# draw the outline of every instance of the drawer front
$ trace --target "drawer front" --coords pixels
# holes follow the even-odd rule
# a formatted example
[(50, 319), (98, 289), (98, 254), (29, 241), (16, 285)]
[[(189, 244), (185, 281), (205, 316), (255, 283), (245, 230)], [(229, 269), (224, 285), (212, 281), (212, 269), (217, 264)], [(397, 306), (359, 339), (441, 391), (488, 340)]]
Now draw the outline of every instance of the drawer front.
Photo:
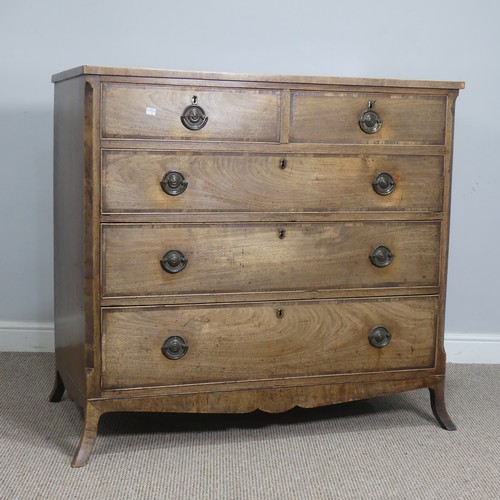
[[(218, 154), (214, 155), (142, 151), (106, 150), (102, 157), (102, 213), (231, 212), (310, 212), (385, 211), (428, 211), (437, 212), (442, 210), (443, 160), (442, 156), (373, 156), (368, 158), (325, 156), (295, 156)], [(381, 182), (379, 174), (390, 174), (395, 185), (389, 194), (383, 189), (375, 190)], [(173, 171), (181, 174), (186, 185), (179, 190), (176, 184), (169, 184)]]
[[(446, 96), (411, 95), (403, 94), (375, 94), (316, 92), (292, 92), (291, 113), (290, 142), (305, 143), (366, 144), (409, 144), (442, 145), (445, 140)], [(374, 133), (365, 133), (361, 128), (359, 122), (361, 115), (368, 110), (368, 102), (375, 102), (372, 108), (379, 116), (382, 123), (381, 129)]]
[[(243, 381), (347, 373), (434, 367), (436, 317), (438, 304), (436, 297), (432, 297), (298, 302), (193, 307), (113, 308), (103, 310), (102, 321), (102, 389), (117, 389), (217, 382)], [(169, 359), (161, 350), (169, 337), (180, 337), (188, 349), (179, 359)], [(386, 329), (390, 337), (389, 343), (383, 347), (374, 347), (369, 340), (370, 331), (381, 326)], [(183, 354), (183, 349), (175, 351), (177, 356)]]
[[(345, 288), (367, 288), (409, 286), (434, 286), (438, 284), (439, 222), (351, 222), (347, 223), (231, 224), (102, 224), (103, 257), (102, 272), (102, 292), (104, 297), (192, 294), (310, 290), (323, 290)], [(369, 258), (377, 248), (384, 246), (389, 249), (393, 257), (392, 262), (384, 267), (376, 267)], [(172, 272), (165, 271), (159, 263), (164, 257), (170, 266)], [(183, 270), (183, 259), (188, 261)]]
[[(102, 134), (104, 138), (155, 139), (170, 140), (279, 142), (280, 126), (280, 91), (225, 89), (175, 88), (157, 85), (102, 84)], [(208, 120), (202, 129), (192, 130), (183, 125), (181, 117), (194, 100)]]

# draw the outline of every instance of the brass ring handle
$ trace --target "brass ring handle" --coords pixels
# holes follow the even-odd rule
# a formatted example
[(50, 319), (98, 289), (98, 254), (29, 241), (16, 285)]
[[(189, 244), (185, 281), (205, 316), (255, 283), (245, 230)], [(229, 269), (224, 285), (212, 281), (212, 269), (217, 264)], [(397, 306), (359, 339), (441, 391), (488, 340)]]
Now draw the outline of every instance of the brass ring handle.
[(188, 183), (180, 172), (174, 171), (168, 171), (163, 177), (160, 184), (164, 192), (171, 196), (176, 196), (181, 194), (187, 189)]
[(197, 104), (198, 100), (197, 96), (193, 96), (192, 100), (192, 104), (186, 107), (181, 117), (181, 122), (187, 129), (192, 130), (200, 130), (205, 126), (208, 121), (208, 117), (205, 113), (202, 107)]
[(373, 134), (379, 131), (383, 123), (378, 113), (373, 110), (373, 105), (374, 107), (376, 101), (368, 101), (368, 108), (360, 115), (359, 122), (360, 127), (363, 132), (369, 134)]
[(377, 326), (372, 329), (368, 335), (368, 339), (370, 343), (373, 347), (380, 348), (387, 346), (391, 340), (391, 335), (389, 331), (385, 327), (381, 326)]
[(162, 351), (163, 355), (169, 359), (173, 360), (177, 360), (181, 358), (186, 354), (188, 350), (188, 346), (183, 338), (180, 336), (174, 335), (176, 336), (170, 336), (164, 343), (162, 347)]
[(177, 273), (183, 270), (187, 266), (188, 260), (183, 253), (178, 250), (170, 250), (161, 258), (160, 264), (164, 271), (168, 273), (173, 274)]
[(392, 263), (394, 257), (390, 249), (385, 246), (378, 246), (372, 253), (369, 258), (372, 264), (377, 267), (385, 267)]
[(374, 181), (372, 185), (375, 192), (382, 196), (386, 196), (390, 194), (395, 190), (396, 184), (393, 178), (390, 174), (384, 172), (379, 174), (378, 174)]

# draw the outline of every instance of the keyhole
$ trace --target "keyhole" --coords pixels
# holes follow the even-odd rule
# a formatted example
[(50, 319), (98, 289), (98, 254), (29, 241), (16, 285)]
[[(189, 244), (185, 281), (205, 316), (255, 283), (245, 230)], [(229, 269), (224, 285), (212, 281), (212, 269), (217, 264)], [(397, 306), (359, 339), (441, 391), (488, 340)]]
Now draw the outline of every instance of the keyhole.
[(277, 318), (281, 319), (282, 317), (283, 319), (284, 314), (284, 310), (280, 308), (278, 308), (276, 312)]
[(278, 232), (278, 236), (280, 239), (284, 239), (286, 233), (285, 229), (279, 229)]
[(192, 98), (192, 104), (196, 105), (198, 101), (198, 99), (196, 95), (195, 94)]
[(286, 161), (285, 159), (281, 159), (279, 165), (280, 169), (285, 169), (286, 167)]

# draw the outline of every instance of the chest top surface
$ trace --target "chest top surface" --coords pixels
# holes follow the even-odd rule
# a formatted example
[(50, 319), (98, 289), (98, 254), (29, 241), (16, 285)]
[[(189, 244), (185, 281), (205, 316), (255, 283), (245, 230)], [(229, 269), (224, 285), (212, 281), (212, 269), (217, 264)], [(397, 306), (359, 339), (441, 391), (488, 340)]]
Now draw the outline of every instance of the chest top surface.
[(52, 76), (52, 82), (54, 83), (81, 75), (142, 77), (159, 78), (178, 78), (202, 80), (243, 81), (286, 83), (299, 83), (312, 84), (366, 86), (395, 87), (432, 88), (441, 89), (464, 89), (465, 83), (458, 81), (438, 81), (399, 79), (376, 78), (366, 78), (322, 76), (288, 75), (218, 72), (174, 70), (143, 68), (109, 67), (105, 66), (83, 65), (57, 73)]

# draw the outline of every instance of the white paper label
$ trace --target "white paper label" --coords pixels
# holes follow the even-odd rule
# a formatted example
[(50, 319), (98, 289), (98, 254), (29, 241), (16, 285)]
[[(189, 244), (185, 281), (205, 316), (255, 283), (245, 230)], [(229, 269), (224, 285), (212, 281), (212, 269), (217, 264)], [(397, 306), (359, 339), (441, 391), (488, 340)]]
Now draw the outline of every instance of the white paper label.
[(151, 107), (147, 107), (146, 110), (146, 114), (148, 115), (155, 116), (156, 114), (156, 108)]

